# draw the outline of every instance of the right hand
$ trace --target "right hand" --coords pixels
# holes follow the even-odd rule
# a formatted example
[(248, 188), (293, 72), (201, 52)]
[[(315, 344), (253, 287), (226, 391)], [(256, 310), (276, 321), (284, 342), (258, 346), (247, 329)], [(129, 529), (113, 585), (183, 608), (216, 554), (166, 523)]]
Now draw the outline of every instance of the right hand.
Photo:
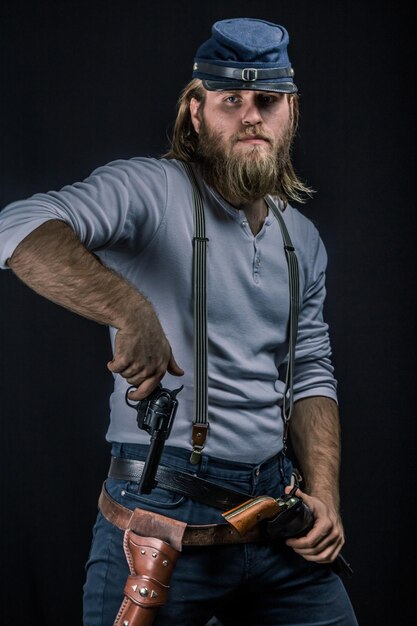
[[(301, 498), (310, 508), (315, 520), (314, 525), (305, 536), (297, 538), (289, 538), (284, 542), (291, 547), (306, 560), (321, 563), (330, 563), (335, 560), (345, 541), (343, 527), (340, 516), (332, 505), (328, 504), (316, 497), (310, 496), (298, 489), (296, 495)], [(291, 491), (291, 487), (285, 487), (286, 494)]]
[(174, 376), (181, 376), (185, 373), (175, 360), (169, 343), (155, 314), (147, 317), (147, 323), (142, 323), (140, 328), (129, 329), (123, 328), (118, 330), (115, 337), (114, 354), (113, 359), (106, 365), (112, 373), (118, 373), (131, 385), (138, 388), (128, 394), (129, 400), (136, 401), (142, 400), (154, 390), (167, 371)]

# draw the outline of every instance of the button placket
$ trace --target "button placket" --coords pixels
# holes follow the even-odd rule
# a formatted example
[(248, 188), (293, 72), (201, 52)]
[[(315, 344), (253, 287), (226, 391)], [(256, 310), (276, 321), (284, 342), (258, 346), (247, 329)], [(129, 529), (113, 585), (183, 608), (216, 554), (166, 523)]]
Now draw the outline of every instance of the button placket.
[(259, 247), (255, 238), (254, 243), (254, 247), (253, 268), (253, 278), (255, 283), (259, 285), (260, 279), (259, 273), (261, 262), (260, 254), (259, 250)]

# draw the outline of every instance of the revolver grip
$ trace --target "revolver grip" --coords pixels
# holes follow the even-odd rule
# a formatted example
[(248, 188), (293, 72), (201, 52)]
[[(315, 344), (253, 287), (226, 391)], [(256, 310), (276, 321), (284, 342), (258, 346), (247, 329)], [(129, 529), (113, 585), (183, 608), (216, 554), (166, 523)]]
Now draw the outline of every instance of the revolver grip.
[(240, 505), (222, 514), (226, 521), (232, 525), (241, 535), (245, 534), (263, 520), (275, 516), (282, 508), (280, 502), (269, 496), (259, 496), (250, 500), (246, 501)]

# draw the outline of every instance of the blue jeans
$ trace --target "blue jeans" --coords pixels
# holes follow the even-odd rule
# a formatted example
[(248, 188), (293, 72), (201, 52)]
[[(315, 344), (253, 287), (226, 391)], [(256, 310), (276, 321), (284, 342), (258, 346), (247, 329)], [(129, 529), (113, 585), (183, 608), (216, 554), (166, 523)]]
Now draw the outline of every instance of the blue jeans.
[[(308, 562), (282, 543), (276, 542), (201, 547), (184, 546), (171, 579), (168, 601), (158, 612), (153, 626), (204, 626), (211, 617), (216, 616), (224, 626), (357, 626), (357, 621), (342, 581), (329, 566)], [(111, 524), (99, 513), (94, 527), (92, 545), (86, 568), (86, 581), (84, 587), (84, 626), (112, 626), (123, 598), (123, 589), (129, 572), (122, 544), (123, 532)], [(196, 474), (200, 477), (246, 493), (250, 496), (263, 495), (281, 496), (290, 479), (292, 467), (290, 462), (282, 453), (257, 466), (230, 462), (203, 455), (201, 463), (197, 466), (189, 464), (189, 451), (166, 447), (160, 464)], [(107, 489), (113, 498), (130, 509), (138, 507), (156, 512), (192, 524), (225, 523), (220, 511), (159, 488), (154, 489), (150, 495), (137, 494), (137, 483), (107, 479)], [(133, 444), (113, 444), (112, 455), (142, 460), (146, 458), (147, 447)]]

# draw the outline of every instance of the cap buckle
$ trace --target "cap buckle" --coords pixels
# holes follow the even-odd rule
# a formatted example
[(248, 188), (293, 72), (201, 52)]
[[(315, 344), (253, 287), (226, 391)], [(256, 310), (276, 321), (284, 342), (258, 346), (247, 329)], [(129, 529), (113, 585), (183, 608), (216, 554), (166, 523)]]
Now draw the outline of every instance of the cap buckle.
[(253, 82), (257, 80), (258, 72), (259, 71), (255, 68), (244, 68), (242, 71), (242, 80), (244, 81), (248, 81)]

